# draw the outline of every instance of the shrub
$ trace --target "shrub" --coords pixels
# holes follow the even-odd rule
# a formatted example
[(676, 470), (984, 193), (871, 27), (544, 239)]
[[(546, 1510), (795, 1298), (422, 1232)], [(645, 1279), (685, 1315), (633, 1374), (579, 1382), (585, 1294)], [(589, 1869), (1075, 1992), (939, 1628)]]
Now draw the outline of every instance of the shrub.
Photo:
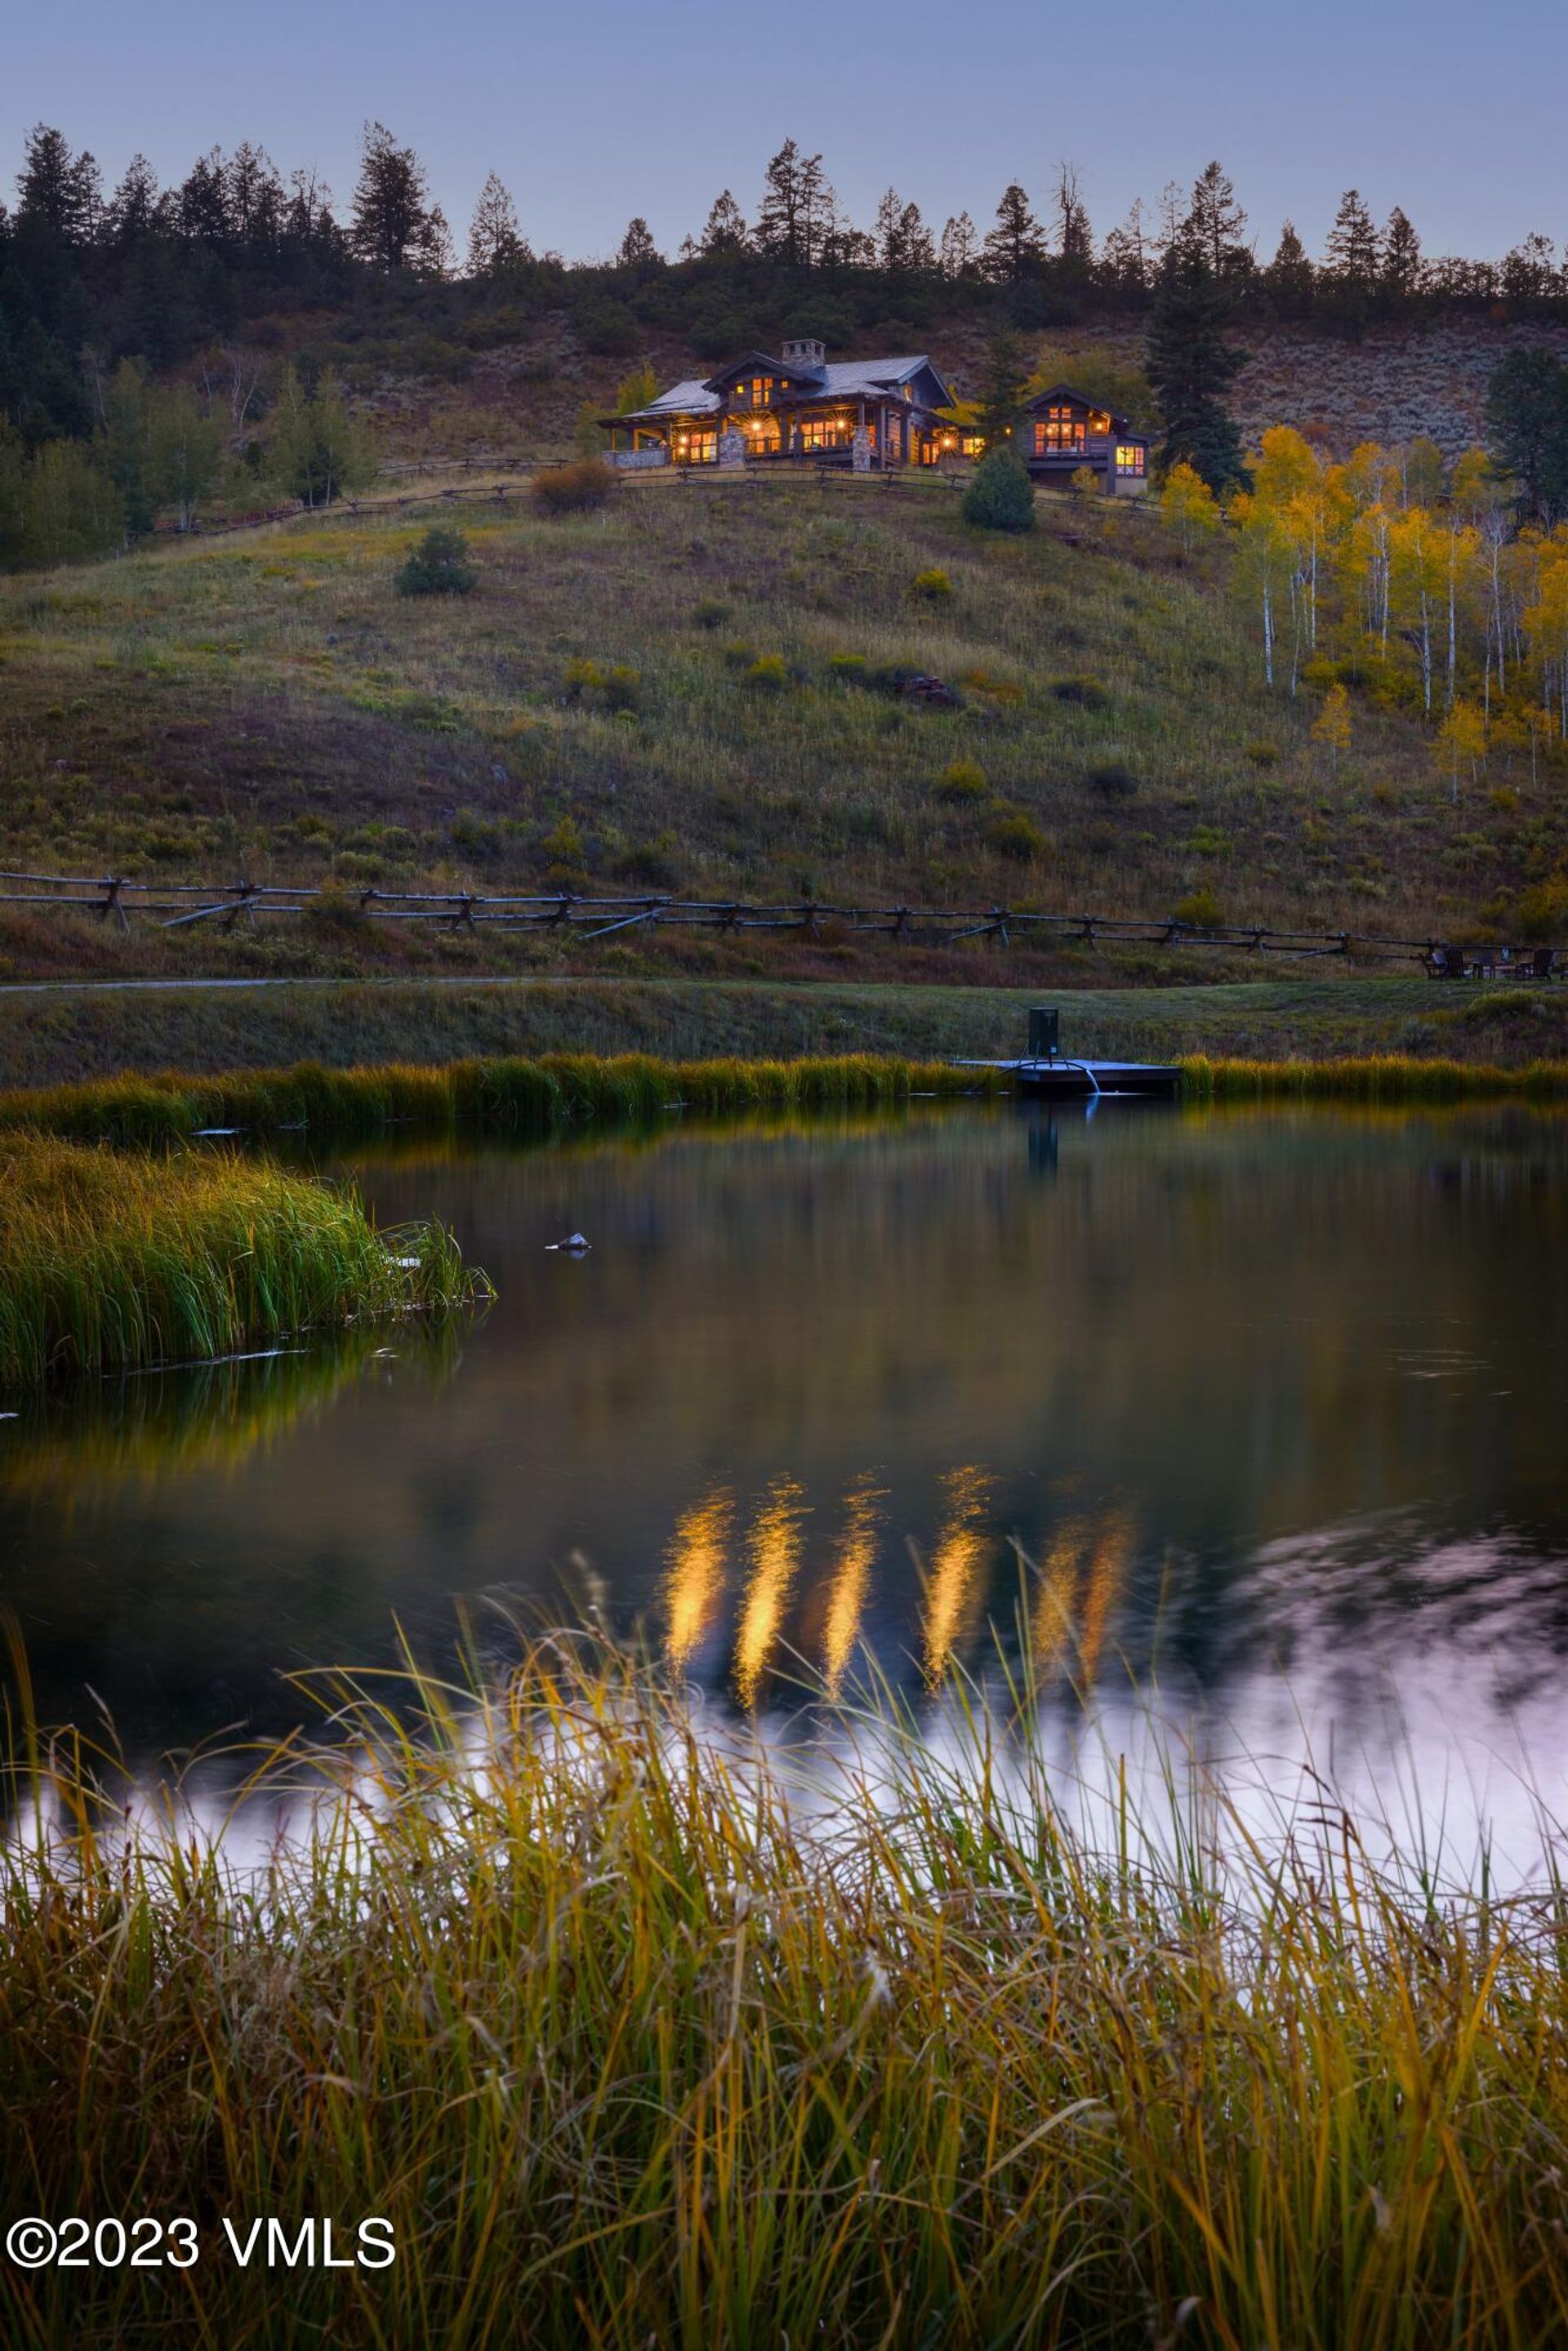
[(718, 628), (728, 616), (728, 608), (722, 601), (712, 597), (704, 597), (695, 605), (692, 617), (695, 626), (710, 631)]
[(737, 641), (727, 644), (723, 649), (722, 657), (726, 665), (733, 669), (749, 669), (758, 658), (755, 647), (749, 644)]
[(938, 601), (950, 599), (954, 592), (951, 580), (946, 571), (938, 566), (921, 570), (911, 583), (911, 594), (925, 601)]
[(951, 762), (939, 778), (937, 789), (943, 799), (960, 802), (979, 799), (985, 796), (988, 785), (986, 771), (977, 761), (961, 758)]
[(455, 528), (437, 525), (426, 530), (396, 574), (396, 589), (401, 595), (465, 595), (474, 590), (478, 574), (468, 559), (468, 544), (464, 535)]
[(627, 356), (635, 351), (642, 338), (637, 320), (626, 305), (612, 298), (598, 298), (584, 303), (579, 311), (577, 322), (579, 336), (587, 349), (598, 355), (614, 357)]
[(1215, 893), (1206, 886), (1189, 893), (1174, 907), (1173, 915), (1177, 922), (1199, 929), (1210, 929), (1223, 926), (1225, 920), (1224, 911)]
[(835, 653), (829, 656), (828, 669), (831, 675), (845, 683), (866, 683), (868, 665), (864, 654), (843, 653)]
[(600, 457), (585, 457), (570, 464), (539, 471), (532, 477), (531, 495), (536, 507), (545, 515), (553, 516), (603, 507), (617, 484), (614, 468)]
[(1249, 743), (1245, 747), (1245, 756), (1251, 764), (1261, 768), (1266, 768), (1277, 764), (1280, 756), (1279, 747), (1275, 743), (1265, 738), (1260, 738)]
[(982, 456), (963, 498), (962, 512), (964, 519), (977, 528), (1019, 534), (1035, 528), (1034, 489), (1028, 472), (1016, 450), (1000, 444)]
[(1230, 837), (1218, 828), (1205, 823), (1194, 827), (1193, 831), (1185, 846), (1191, 852), (1205, 856), (1225, 856), (1230, 853), (1234, 845)]
[(1124, 763), (1114, 761), (1095, 765), (1089, 769), (1087, 779), (1091, 787), (1108, 801), (1124, 800), (1135, 795), (1139, 789), (1139, 778)]
[(1110, 698), (1107, 690), (1097, 679), (1088, 675), (1071, 675), (1053, 680), (1050, 690), (1060, 702), (1091, 709), (1104, 707)]
[(767, 692), (781, 692), (788, 682), (788, 671), (783, 656), (775, 653), (758, 656), (746, 672), (746, 683), (754, 688)]
[(998, 854), (1021, 862), (1042, 856), (1047, 849), (1046, 838), (1033, 820), (1025, 811), (1003, 808), (987, 824), (983, 836), (985, 845)]
[(1069, 486), (1072, 494), (1081, 500), (1092, 499), (1101, 496), (1103, 486), (1102, 476), (1094, 468), (1085, 465), (1076, 467), (1071, 475)]

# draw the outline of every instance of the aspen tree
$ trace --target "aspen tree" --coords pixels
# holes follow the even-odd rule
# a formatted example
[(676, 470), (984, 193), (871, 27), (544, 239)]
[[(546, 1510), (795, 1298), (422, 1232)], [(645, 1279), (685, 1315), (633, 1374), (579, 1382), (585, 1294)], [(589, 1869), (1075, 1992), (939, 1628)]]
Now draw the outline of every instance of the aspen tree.
[(1349, 697), (1344, 685), (1336, 680), (1328, 688), (1312, 731), (1313, 740), (1323, 744), (1329, 751), (1331, 773), (1336, 776), (1340, 756), (1350, 748), (1352, 737), (1352, 721)]

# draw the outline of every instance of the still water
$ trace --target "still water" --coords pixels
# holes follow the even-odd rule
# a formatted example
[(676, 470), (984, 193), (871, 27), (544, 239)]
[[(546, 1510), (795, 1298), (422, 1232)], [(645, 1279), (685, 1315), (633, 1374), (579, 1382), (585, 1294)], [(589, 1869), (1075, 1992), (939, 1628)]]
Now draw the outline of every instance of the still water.
[[(259, 1360), (98, 1384), (0, 1423), (0, 1597), (20, 1624), (42, 1717), (83, 1720), (106, 1707), (132, 1757), (183, 1748), (237, 1726), (277, 1731), (308, 1711), (287, 1674), (319, 1663), (392, 1663), (397, 1625), (424, 1659), (450, 1660), (459, 1615), (501, 1647), (506, 1622), (599, 1609), (660, 1644), (728, 1707), (768, 1711), (809, 1672), (833, 1687), (869, 1652), (921, 1703), (1016, 1639), (1020, 1610), (1046, 1703), (1108, 1723), (1150, 1688), (1208, 1751), (1325, 1759), (1387, 1800), (1504, 1820), (1533, 1795), (1568, 1812), (1568, 1121), (1520, 1109), (1386, 1114), (1202, 1113), (1105, 1105), (1092, 1121), (1005, 1106), (769, 1126), (684, 1127), (534, 1149), (409, 1144), (343, 1159), (383, 1221), (439, 1215), (496, 1281), (498, 1301), (476, 1326), (435, 1336), (397, 1329)], [(576, 1227), (593, 1243), (580, 1260), (545, 1249)]]

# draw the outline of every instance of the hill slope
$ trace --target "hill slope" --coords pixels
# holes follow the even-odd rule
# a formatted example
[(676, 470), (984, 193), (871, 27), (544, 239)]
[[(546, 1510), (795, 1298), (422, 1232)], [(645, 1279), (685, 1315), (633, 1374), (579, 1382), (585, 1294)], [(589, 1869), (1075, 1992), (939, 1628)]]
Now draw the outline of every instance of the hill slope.
[[(1568, 852), (1559, 779), (1492, 768), (1511, 790), (1450, 808), (1421, 726), (1395, 711), (1360, 705), (1354, 754), (1333, 778), (1311, 734), (1313, 701), (1266, 691), (1220, 548), (1186, 562), (1157, 515), (1042, 500), (1040, 531), (1019, 542), (971, 533), (947, 485), (662, 483), (623, 491), (606, 516), (550, 522), (511, 507), (470, 528), (481, 585), (469, 599), (400, 599), (393, 573), (413, 533), (406, 519), (329, 516), (0, 587), (0, 864), (34, 870), (411, 884), (669, 888), (700, 894), (1043, 905), (1150, 914), (1203, 890), (1233, 918), (1417, 934), (1500, 903)], [(904, 665), (955, 684), (960, 708), (913, 707), (877, 687), (876, 672)], [(13, 921), (0, 941), (25, 969), (37, 940)]]

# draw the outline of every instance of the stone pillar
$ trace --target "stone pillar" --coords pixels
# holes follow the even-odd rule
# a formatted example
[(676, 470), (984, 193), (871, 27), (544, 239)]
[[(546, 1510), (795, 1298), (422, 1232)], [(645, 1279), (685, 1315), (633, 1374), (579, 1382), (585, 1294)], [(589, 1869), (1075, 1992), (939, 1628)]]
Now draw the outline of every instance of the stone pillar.
[(852, 444), (852, 470), (858, 474), (868, 474), (872, 469), (872, 438), (870, 427), (862, 421), (854, 430)]
[(721, 428), (717, 434), (716, 450), (718, 466), (722, 469), (737, 469), (744, 467), (746, 453), (745, 436), (742, 431), (732, 423)]

